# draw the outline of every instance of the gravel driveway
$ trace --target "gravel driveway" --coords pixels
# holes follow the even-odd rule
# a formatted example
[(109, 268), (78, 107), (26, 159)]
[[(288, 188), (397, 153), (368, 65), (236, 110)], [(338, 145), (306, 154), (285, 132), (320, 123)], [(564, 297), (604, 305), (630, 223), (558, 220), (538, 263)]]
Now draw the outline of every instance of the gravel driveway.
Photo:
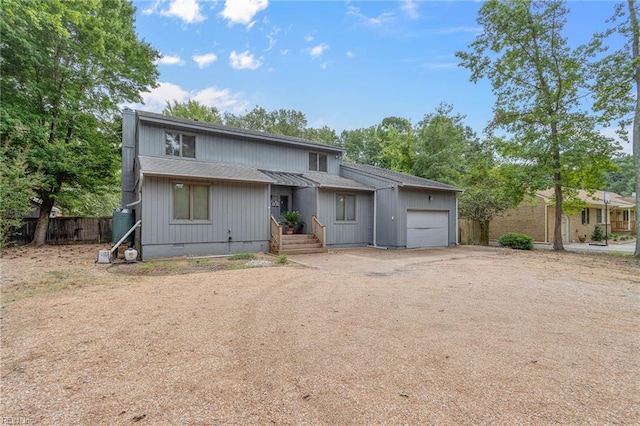
[(288, 266), (157, 276), (134, 276), (110, 273), (115, 268), (93, 263), (97, 250), (66, 255), (62, 248), (53, 260), (38, 252), (0, 258), (4, 286), (33, 286), (34, 291), (2, 307), (1, 418), (41, 424), (177, 424), (200, 425), (257, 424), (325, 424), (329, 425), (416, 424), (458, 425), (463, 424), (640, 424), (639, 350), (640, 268), (614, 258), (542, 251), (523, 252), (494, 248), (460, 247), (449, 249), (390, 251), (371, 249), (337, 250), (328, 254), (292, 256)]

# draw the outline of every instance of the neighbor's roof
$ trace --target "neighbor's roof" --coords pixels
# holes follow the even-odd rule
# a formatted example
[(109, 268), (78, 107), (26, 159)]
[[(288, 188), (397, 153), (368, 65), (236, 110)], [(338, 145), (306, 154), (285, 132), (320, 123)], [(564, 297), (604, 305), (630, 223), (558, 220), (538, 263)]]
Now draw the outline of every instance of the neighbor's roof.
[[(592, 193), (587, 192), (586, 190), (581, 189), (577, 191), (577, 198), (591, 205), (604, 206), (604, 197), (605, 191), (598, 190)], [(611, 203), (608, 205), (612, 208), (633, 208), (635, 205), (635, 201), (633, 198), (625, 197), (613, 192), (607, 191), (610, 195)], [(536, 194), (542, 197), (547, 202), (551, 202), (555, 199), (554, 190), (555, 189), (551, 188), (545, 190), (537, 191)]]
[(356, 171), (391, 182), (396, 183), (398, 186), (423, 188), (440, 190), (463, 192), (463, 189), (458, 187), (423, 178), (416, 176), (368, 165), (360, 164), (342, 164), (341, 167)]
[(137, 110), (136, 115), (142, 121), (154, 123), (162, 125), (170, 125), (182, 127), (191, 130), (196, 130), (246, 138), (264, 140), (271, 142), (304, 147), (327, 152), (344, 154), (345, 150), (341, 148), (311, 141), (306, 139), (269, 133), (226, 126), (177, 117)]
[(214, 179), (238, 181), (245, 181), (267, 183), (276, 183), (276, 181), (257, 170), (258, 169), (222, 164), (172, 158), (138, 156), (141, 172), (145, 174), (164, 176), (169, 176), (189, 178)]

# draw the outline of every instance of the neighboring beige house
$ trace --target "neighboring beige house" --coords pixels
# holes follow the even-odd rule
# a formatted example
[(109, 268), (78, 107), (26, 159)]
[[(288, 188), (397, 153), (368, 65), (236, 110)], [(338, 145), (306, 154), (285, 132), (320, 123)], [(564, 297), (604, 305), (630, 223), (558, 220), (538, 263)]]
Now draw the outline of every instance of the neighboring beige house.
[[(562, 234), (563, 242), (578, 242), (581, 236), (589, 241), (596, 225), (600, 225), (604, 233), (606, 225), (608, 233), (623, 234), (632, 234), (636, 233), (635, 208), (635, 194), (631, 197), (623, 197), (617, 194), (609, 192), (610, 202), (607, 206), (604, 201), (604, 191), (597, 191), (591, 195), (584, 190), (580, 190), (577, 197), (588, 204), (577, 214), (563, 214), (562, 223)], [(536, 192), (535, 196), (525, 199), (517, 208), (506, 211), (502, 217), (496, 217), (490, 222), (489, 237), (492, 241), (498, 239), (504, 234), (510, 232), (517, 232), (531, 236), (537, 242), (551, 243), (553, 241), (554, 227), (555, 199), (553, 189)]]

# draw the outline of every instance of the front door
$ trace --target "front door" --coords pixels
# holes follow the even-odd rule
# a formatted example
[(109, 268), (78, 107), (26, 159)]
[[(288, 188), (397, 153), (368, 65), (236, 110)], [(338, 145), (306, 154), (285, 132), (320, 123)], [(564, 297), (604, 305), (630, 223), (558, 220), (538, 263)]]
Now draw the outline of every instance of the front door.
[(282, 221), (281, 213), (292, 210), (292, 189), (289, 187), (275, 186), (271, 186), (271, 196), (270, 203), (271, 215), (279, 221)]

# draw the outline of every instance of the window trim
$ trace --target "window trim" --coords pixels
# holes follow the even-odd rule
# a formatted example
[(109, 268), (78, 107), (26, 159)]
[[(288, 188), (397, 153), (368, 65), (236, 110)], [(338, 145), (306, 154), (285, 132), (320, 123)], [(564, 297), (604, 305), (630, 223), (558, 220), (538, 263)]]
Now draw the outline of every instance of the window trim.
[[(193, 133), (185, 132), (177, 130), (167, 129), (163, 129), (163, 154), (165, 157), (195, 160), (197, 159), (197, 151), (198, 139), (197, 134)], [(179, 151), (179, 155), (166, 154), (167, 133), (178, 134), (180, 146)], [(194, 157), (188, 157), (183, 155), (183, 136), (192, 136), (194, 139)]]
[[(212, 224), (212, 208), (211, 204), (212, 200), (211, 193), (212, 185), (209, 183), (184, 180), (170, 180), (170, 224), (188, 224), (186, 225), (208, 224)], [(189, 215), (190, 219), (175, 219), (175, 209), (174, 186), (177, 184), (181, 184), (189, 187)], [(194, 194), (193, 187), (207, 187), (207, 219), (193, 219), (193, 198)]]
[[(334, 222), (337, 224), (354, 224), (358, 223), (357, 216), (357, 194), (353, 193), (336, 192), (334, 199), (334, 207), (335, 211)], [(338, 219), (337, 209), (338, 197), (345, 197), (345, 202), (344, 219)], [(354, 201), (353, 200), (354, 220), (347, 219), (348, 205), (347, 200), (351, 197)]]

